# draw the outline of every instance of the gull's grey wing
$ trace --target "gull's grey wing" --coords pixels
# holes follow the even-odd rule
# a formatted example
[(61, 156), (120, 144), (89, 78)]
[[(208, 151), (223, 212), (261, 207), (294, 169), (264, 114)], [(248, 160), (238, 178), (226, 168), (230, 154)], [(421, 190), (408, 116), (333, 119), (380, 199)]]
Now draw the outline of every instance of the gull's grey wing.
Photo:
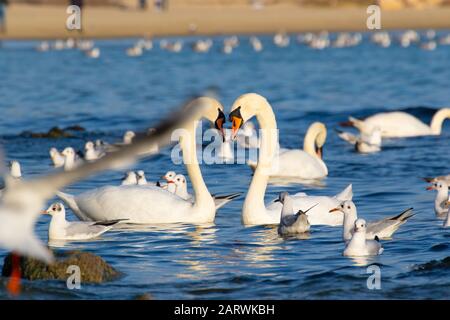
[(84, 222), (71, 222), (67, 228), (65, 229), (66, 231), (66, 236), (73, 237), (74, 237), (78, 235), (94, 235), (105, 231), (108, 230), (108, 227), (92, 224), (94, 223)]
[(288, 227), (293, 225), (298, 220), (299, 216), (298, 212), (297, 214), (288, 215), (283, 217), (281, 220), (281, 222), (283, 225)]
[(381, 238), (389, 237), (403, 224), (411, 217), (415, 214), (412, 213), (413, 208), (409, 208), (398, 215), (380, 220), (368, 223), (367, 228), (367, 233), (373, 235), (377, 235)]

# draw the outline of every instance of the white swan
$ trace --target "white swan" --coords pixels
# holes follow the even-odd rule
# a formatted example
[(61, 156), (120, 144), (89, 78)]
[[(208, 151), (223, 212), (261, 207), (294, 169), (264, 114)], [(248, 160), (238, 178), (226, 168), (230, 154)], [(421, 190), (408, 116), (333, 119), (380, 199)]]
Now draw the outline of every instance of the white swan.
[(353, 117), (349, 117), (350, 124), (362, 132), (370, 132), (374, 127), (378, 127), (381, 129), (382, 137), (390, 138), (410, 137), (432, 135), (440, 135), (441, 133), (443, 121), (448, 118), (450, 118), (450, 108), (443, 108), (436, 112), (432, 119), (431, 123), (429, 126), (410, 114), (403, 112), (389, 112), (379, 113), (369, 117), (364, 120), (359, 120)]
[[(120, 219), (128, 219), (127, 223), (146, 224), (171, 223), (209, 223), (214, 221), (216, 210), (214, 200), (207, 188), (201, 173), (196, 152), (195, 131), (198, 123), (191, 124), (180, 138), (180, 145), (183, 152), (183, 160), (194, 189), (195, 203), (183, 199), (174, 194), (156, 186), (108, 186), (88, 191), (77, 196), (73, 196), (58, 192), (59, 197), (66, 202), (76, 215), (84, 220), (88, 219), (98, 221)], [(185, 112), (189, 112), (198, 105), (206, 105), (197, 119), (205, 118), (214, 123), (220, 131), (225, 118), (222, 105), (215, 99), (203, 97), (195, 100), (188, 105)]]
[[(232, 123), (233, 136), (235, 137), (240, 127), (247, 121), (256, 116), (259, 123), (261, 138), (261, 143), (259, 155), (258, 164), (254, 173), (242, 210), (242, 223), (245, 225), (256, 225), (279, 224), (281, 212), (282, 207), (280, 203), (273, 202), (266, 207), (264, 201), (265, 193), (267, 186), (270, 172), (278, 143), (278, 137), (276, 121), (272, 108), (266, 99), (260, 95), (253, 93), (249, 93), (238, 98), (233, 105), (229, 118)], [(351, 184), (346, 189), (335, 197), (319, 196), (308, 196), (303, 193), (293, 195), (294, 207), (294, 211), (304, 211), (316, 204), (318, 205), (308, 212), (308, 219), (311, 225), (319, 224), (334, 225), (342, 225), (343, 219), (343, 214), (336, 216), (329, 213), (329, 210), (339, 205), (340, 201), (351, 200), (353, 195)]]
[[(391, 238), (393, 234), (397, 231), (399, 227), (405, 223), (409, 218), (413, 216), (412, 209), (411, 207), (398, 215), (367, 223), (366, 237), (371, 240), (375, 239), (376, 236), (381, 239), (386, 239)], [(335, 212), (344, 212), (343, 233), (343, 240), (346, 242), (352, 238), (354, 231), (354, 225), (356, 220), (358, 219), (356, 205), (351, 201), (343, 201), (337, 208), (330, 210), (330, 213)]]
[(46, 214), (51, 215), (51, 221), (49, 226), (48, 235), (49, 240), (86, 240), (98, 237), (110, 229), (119, 222), (119, 220), (100, 222), (70, 222), (66, 220), (65, 208), (62, 203), (54, 203), (43, 213)]
[(348, 243), (343, 253), (344, 256), (375, 256), (381, 254), (384, 250), (379, 242), (377, 237), (373, 240), (367, 240), (366, 229), (367, 231), (366, 222), (364, 219), (357, 219), (354, 224), (354, 233), (351, 239)]
[(435, 200), (434, 207), (435, 212), (438, 217), (442, 217), (443, 215), (447, 214), (448, 210), (446, 207), (446, 204), (449, 198), (449, 189), (448, 184), (444, 181), (437, 181), (430, 186), (425, 189), (430, 190), (436, 190), (437, 192)]
[[(324, 144), (325, 144), (327, 133), (326, 127), (323, 123), (315, 122), (308, 129), (304, 139), (303, 150), (299, 149), (289, 149), (281, 148), (273, 163), (272, 169), (269, 176), (278, 177), (295, 177), (308, 180), (324, 178), (328, 175), (328, 169), (322, 158)], [(258, 164), (250, 160), (247, 162), (254, 171)]]

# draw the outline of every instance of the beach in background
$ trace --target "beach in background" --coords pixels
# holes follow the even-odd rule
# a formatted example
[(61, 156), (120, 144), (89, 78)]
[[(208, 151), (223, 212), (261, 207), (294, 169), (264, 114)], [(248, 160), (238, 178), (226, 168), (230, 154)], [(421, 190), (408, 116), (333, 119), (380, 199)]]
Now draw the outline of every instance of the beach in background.
[[(120, 2), (112, 2), (107, 0), (85, 1), (82, 16), (83, 32), (66, 30), (66, 23), (68, 2), (55, 0), (36, 3), (17, 2), (13, 0), (7, 8), (6, 32), (0, 34), (0, 39), (51, 39), (73, 37), (107, 38), (182, 35), (245, 34), (284, 32), (327, 31), (367, 31), (366, 22), (368, 15), (366, 11), (369, 1), (275, 1), (266, 1), (262, 6), (260, 2), (239, 0), (232, 1), (172, 0), (166, 10), (156, 10), (153, 1), (147, 1), (146, 8), (140, 10), (138, 1), (127, 0)], [(440, 29), (450, 28), (450, 5), (446, 5), (445, 1), (391, 1), (378, 2), (382, 8), (382, 29), (423, 29), (427, 28)]]

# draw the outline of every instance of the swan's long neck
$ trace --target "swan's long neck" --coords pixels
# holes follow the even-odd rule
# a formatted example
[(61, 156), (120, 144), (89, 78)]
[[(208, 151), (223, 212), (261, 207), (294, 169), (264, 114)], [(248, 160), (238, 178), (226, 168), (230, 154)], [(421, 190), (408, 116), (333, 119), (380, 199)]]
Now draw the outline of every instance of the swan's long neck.
[(343, 227), (343, 237), (344, 241), (347, 241), (351, 239), (352, 237), (352, 231), (354, 227), (355, 222), (357, 219), (357, 212), (355, 211), (353, 212), (348, 212), (344, 214)]
[(439, 135), (441, 134), (442, 126), (444, 120), (450, 118), (450, 108), (444, 108), (440, 110), (433, 116), (432, 121), (430, 126), (433, 134)]
[(267, 214), (264, 202), (265, 193), (268, 182), (270, 172), (272, 167), (272, 163), (278, 143), (278, 136), (276, 120), (272, 108), (266, 100), (260, 102), (255, 111), (256, 117), (259, 124), (261, 136), (258, 163), (243, 206), (243, 215), (242, 217), (244, 224), (253, 224), (254, 221), (259, 221), (258, 216), (260, 215)]
[(316, 141), (317, 137), (321, 132), (320, 130), (315, 127), (311, 127), (313, 128), (308, 129), (304, 139), (303, 150), (312, 156), (316, 158), (320, 159), (316, 151)]
[[(197, 156), (196, 132), (197, 124), (201, 121), (196, 121), (188, 126), (186, 133), (180, 139), (180, 144), (183, 155), (183, 161), (192, 184), (193, 189), (195, 196), (195, 201), (194, 206), (200, 209), (209, 209), (213, 208), (213, 212), (215, 212), (214, 200), (209, 192), (202, 176)], [(199, 210), (197, 211), (200, 215), (203, 211)]]

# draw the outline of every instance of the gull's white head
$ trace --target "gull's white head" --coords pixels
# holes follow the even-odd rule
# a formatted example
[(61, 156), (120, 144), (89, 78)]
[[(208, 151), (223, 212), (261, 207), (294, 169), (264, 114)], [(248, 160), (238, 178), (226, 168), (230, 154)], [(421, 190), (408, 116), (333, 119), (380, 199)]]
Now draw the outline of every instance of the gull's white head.
[(71, 147), (66, 147), (62, 152), (61, 154), (65, 156), (66, 157), (70, 158), (74, 158), (76, 153), (75, 152), (73, 148)]
[(435, 182), (430, 186), (425, 189), (428, 190), (436, 190), (439, 192), (448, 192), (449, 188), (447, 183), (445, 181), (439, 180)]
[(125, 144), (129, 144), (131, 143), (133, 139), (136, 135), (133, 131), (126, 131), (123, 137), (123, 141)]
[(60, 156), (60, 154), (56, 148), (54, 147), (52, 147), (49, 152), (50, 155), (52, 159), (58, 156), (59, 154)]
[(338, 207), (330, 210), (329, 212), (340, 212), (344, 213), (344, 217), (347, 218), (356, 218), (357, 214), (357, 212), (355, 204), (350, 200), (346, 200), (348, 201), (343, 201)]
[(186, 179), (184, 175), (182, 174), (177, 174), (174, 178), (173, 180), (175, 184), (178, 187), (182, 187), (180, 186), (186, 185)]
[(145, 177), (145, 172), (142, 170), (138, 170), (136, 173), (138, 177)]
[(90, 151), (95, 149), (95, 146), (93, 142), (92, 141), (88, 141), (87, 143), (86, 141), (85, 147), (85, 151)]
[(358, 219), (355, 221), (354, 228), (354, 232), (357, 233), (365, 233), (366, 231), (366, 221), (363, 219)]
[(22, 177), (21, 171), (21, 167), (19, 162), (15, 160), (10, 162), (10, 173), (11, 177), (15, 178), (17, 179)]
[(162, 177), (162, 178), (169, 182), (172, 182), (174, 179), (176, 175), (177, 174), (173, 171), (169, 171), (163, 176)]
[(56, 202), (49, 206), (49, 207), (45, 212), (44, 210), (44, 214), (48, 214), (52, 216), (59, 215), (64, 215), (65, 217), (65, 209), (63, 204), (59, 202)]
[(130, 171), (126, 173), (126, 174), (122, 180), (122, 185), (136, 185), (137, 183), (137, 177), (135, 172), (134, 171)]

